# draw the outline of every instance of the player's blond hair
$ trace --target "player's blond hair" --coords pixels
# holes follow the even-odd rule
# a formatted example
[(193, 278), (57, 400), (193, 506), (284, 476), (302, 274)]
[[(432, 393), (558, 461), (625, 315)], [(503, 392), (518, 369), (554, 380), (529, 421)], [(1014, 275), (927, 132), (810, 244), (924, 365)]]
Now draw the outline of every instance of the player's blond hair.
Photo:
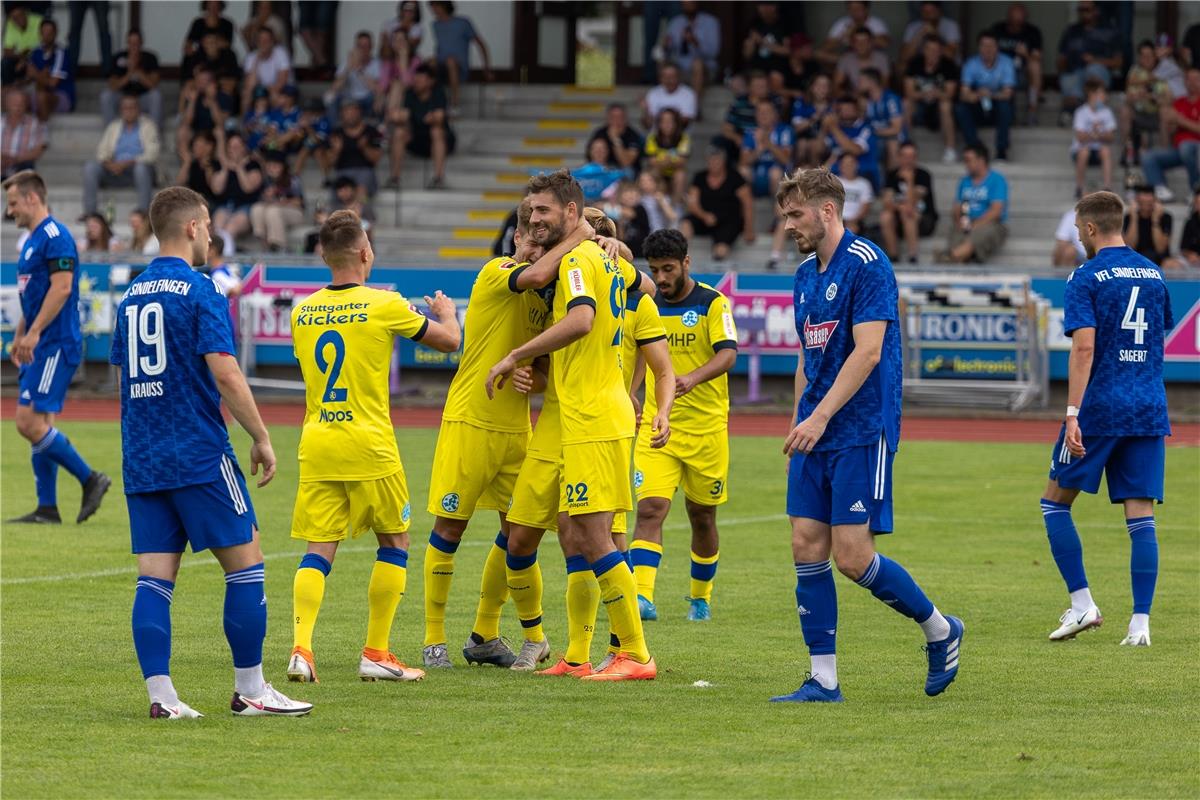
[(341, 209), (330, 214), (320, 229), (319, 236), (323, 259), (331, 265), (340, 262), (343, 257), (360, 249), (365, 238), (361, 219), (357, 213), (348, 209)]
[(588, 223), (599, 235), (609, 237), (617, 237), (617, 231), (615, 222), (600, 209), (593, 207), (586, 207), (583, 211), (583, 216)]
[(22, 197), (32, 194), (37, 195), (42, 203), (46, 204), (47, 194), (47, 188), (44, 181), (36, 171), (27, 169), (15, 173), (3, 181), (2, 188), (6, 190), (11, 186), (15, 186)]
[(1081, 225), (1087, 222), (1092, 223), (1101, 234), (1113, 234), (1118, 233), (1123, 229), (1124, 205), (1120, 197), (1113, 192), (1103, 191), (1098, 191), (1085, 196), (1076, 203), (1075, 210), (1077, 223)]
[(532, 204), (527, 196), (520, 203), (517, 210), (517, 228), (523, 235), (528, 233), (530, 225), (532, 213)]
[(202, 195), (186, 187), (175, 186), (161, 190), (154, 196), (149, 209), (149, 217), (152, 230), (160, 242), (177, 239), (184, 235), (184, 228), (190, 220), (199, 218), (202, 210), (208, 206)]
[(840, 180), (827, 169), (823, 168), (797, 169), (780, 181), (776, 195), (776, 203), (782, 207), (787, 200), (794, 198), (803, 203), (819, 205), (827, 201), (833, 201), (840, 215), (843, 209), (845, 198), (845, 190)]

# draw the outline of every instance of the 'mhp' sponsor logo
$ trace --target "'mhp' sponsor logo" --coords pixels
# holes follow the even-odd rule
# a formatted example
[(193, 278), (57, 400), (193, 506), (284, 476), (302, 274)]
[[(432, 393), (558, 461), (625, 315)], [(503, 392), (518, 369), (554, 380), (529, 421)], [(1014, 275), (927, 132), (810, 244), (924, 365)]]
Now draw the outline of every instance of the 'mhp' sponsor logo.
[(1015, 343), (1023, 333), (1023, 328), (1016, 314), (972, 313), (922, 313), (919, 320), (919, 338), (925, 341), (938, 342)]
[(319, 421), (325, 423), (336, 423), (353, 421), (353, 414), (352, 410), (329, 410), (321, 407), (319, 414)]
[(667, 338), (669, 346), (675, 348), (687, 348), (694, 344), (697, 338), (697, 334), (690, 332), (688, 333), (668, 333)]

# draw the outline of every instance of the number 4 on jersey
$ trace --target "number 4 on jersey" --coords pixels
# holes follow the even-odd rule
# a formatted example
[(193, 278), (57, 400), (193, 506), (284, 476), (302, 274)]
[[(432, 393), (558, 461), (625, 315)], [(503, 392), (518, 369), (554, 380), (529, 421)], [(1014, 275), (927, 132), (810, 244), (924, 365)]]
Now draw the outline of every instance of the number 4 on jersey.
[(1145, 333), (1149, 326), (1145, 319), (1145, 309), (1137, 306), (1137, 302), (1141, 286), (1132, 286), (1124, 317), (1121, 324), (1122, 330), (1132, 330), (1134, 334), (1134, 342), (1138, 345), (1144, 344)]

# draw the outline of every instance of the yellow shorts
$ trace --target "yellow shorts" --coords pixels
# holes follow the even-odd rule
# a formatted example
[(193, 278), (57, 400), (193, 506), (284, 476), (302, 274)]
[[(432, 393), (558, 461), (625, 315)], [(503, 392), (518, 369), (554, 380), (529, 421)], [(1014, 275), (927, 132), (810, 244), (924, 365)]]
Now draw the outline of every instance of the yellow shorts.
[(518, 524), (526, 527), (557, 532), (558, 501), (561, 479), (561, 462), (547, 460), (534, 456), (526, 457), (517, 477), (512, 493), (511, 505), (506, 513), (509, 524)]
[(700, 505), (714, 506), (726, 503), (729, 456), (727, 429), (704, 435), (673, 431), (666, 446), (660, 449), (650, 448), (650, 427), (643, 425), (635, 450), (634, 486), (638, 500), (649, 497), (671, 499), (682, 482), (686, 499)]
[(528, 432), (514, 433), (491, 431), (463, 422), (444, 420), (441, 425), (435, 450), (427, 510), (431, 515), (463, 520), (470, 518), (477, 508), (504, 512), (508, 508), (518, 473), (524, 460), (529, 438)]
[(349, 536), (357, 537), (368, 530), (385, 534), (405, 533), (408, 529), (412, 517), (405, 474), (402, 469), (391, 475), (383, 478), (359, 481), (312, 481), (300, 483), (293, 513), (291, 537), (313, 542), (333, 542), (345, 540)]
[(558, 509), (573, 516), (601, 512), (625, 512), (633, 509), (630, 494), (629, 467), (633, 438), (563, 445), (563, 480)]

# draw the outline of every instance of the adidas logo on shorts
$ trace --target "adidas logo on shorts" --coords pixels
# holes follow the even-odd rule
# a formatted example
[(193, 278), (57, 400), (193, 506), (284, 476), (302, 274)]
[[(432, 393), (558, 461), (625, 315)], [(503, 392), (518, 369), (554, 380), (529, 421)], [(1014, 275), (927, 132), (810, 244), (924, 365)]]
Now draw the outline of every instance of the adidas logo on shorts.
[(866, 509), (862, 501), (858, 500), (848, 509), (852, 512), (866, 513)]

